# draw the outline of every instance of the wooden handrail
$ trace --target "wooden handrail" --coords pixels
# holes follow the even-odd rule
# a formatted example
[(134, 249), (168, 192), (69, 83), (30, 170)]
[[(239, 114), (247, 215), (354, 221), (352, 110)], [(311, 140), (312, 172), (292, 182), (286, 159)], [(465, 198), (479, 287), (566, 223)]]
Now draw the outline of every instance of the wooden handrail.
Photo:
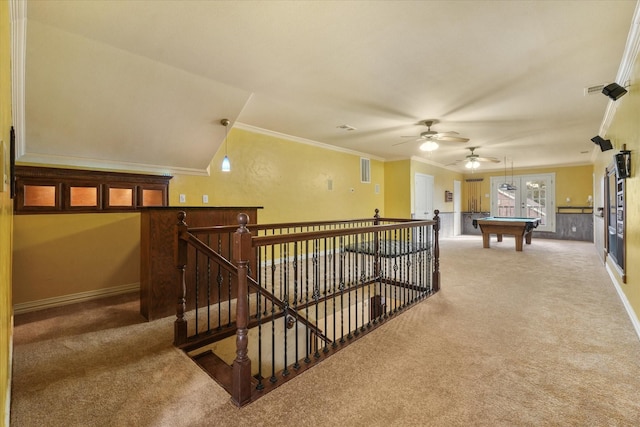
[[(263, 224), (247, 224), (247, 228), (254, 234), (258, 231), (274, 229), (281, 229), (301, 227), (308, 227), (328, 225), (367, 223), (365, 222), (375, 223), (376, 219), (375, 218), (364, 218), (362, 219), (344, 220), (322, 221), (296, 222)], [(234, 232), (238, 229), (237, 225), (215, 225), (217, 226), (195, 227), (189, 227), (188, 230), (193, 233), (211, 232), (224, 233)], [(419, 222), (424, 220), (400, 218), (377, 218), (377, 220), (381, 222), (389, 221), (397, 223), (406, 222)]]
[(348, 235), (370, 233), (375, 233), (394, 230), (414, 228), (421, 226), (435, 225), (435, 220), (422, 220), (420, 221), (409, 222), (402, 224), (389, 224), (375, 225), (364, 227), (358, 227), (357, 230), (352, 228), (342, 229), (335, 229), (307, 232), (301, 232), (289, 234), (262, 236), (254, 236), (251, 238), (253, 247), (273, 245), (273, 244), (288, 243), (298, 241), (304, 241), (322, 238), (338, 237)]

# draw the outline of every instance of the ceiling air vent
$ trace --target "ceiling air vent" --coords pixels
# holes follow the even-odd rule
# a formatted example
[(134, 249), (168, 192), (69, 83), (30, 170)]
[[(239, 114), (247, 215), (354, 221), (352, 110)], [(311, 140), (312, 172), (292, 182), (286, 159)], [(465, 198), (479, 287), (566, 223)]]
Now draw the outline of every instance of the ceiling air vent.
[(600, 94), (605, 86), (605, 84), (598, 84), (600, 85), (596, 85), (584, 88), (584, 95), (587, 96), (587, 95)]

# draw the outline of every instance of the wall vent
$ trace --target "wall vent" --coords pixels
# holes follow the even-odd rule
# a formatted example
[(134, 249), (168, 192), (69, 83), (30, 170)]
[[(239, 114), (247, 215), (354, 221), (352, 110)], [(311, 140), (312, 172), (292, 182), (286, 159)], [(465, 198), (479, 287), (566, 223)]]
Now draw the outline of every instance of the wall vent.
[(598, 94), (602, 93), (602, 90), (605, 86), (605, 84), (598, 84), (600, 85), (596, 85), (584, 88), (584, 94), (585, 96), (589, 95)]
[(364, 183), (370, 183), (371, 181), (370, 163), (370, 159), (366, 158), (361, 158), (360, 161), (360, 168), (361, 182)]

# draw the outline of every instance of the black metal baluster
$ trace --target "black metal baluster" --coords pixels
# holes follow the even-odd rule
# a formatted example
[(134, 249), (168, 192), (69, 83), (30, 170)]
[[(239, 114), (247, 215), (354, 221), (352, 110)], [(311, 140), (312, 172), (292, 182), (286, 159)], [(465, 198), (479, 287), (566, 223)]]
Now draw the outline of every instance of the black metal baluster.
[[(348, 261), (347, 265), (348, 269), (347, 275), (348, 293), (347, 295), (348, 299), (348, 333), (347, 338), (352, 339), (353, 337), (351, 325), (352, 325), (351, 307), (352, 279), (353, 281), (352, 271), (352, 267), (355, 268), (353, 258), (357, 257), (357, 252), (359, 249), (357, 245), (357, 236), (356, 238), (355, 244), (356, 246), (356, 252), (353, 256), (349, 256), (347, 261)], [(353, 236), (349, 236), (349, 241), (353, 243), (352, 237)]]
[(283, 362), (284, 368), (282, 374), (285, 377), (289, 375), (288, 364), (288, 332), (287, 334), (288, 327), (287, 323), (290, 315), (288, 311), (289, 303), (288, 287), (289, 267), (288, 250), (289, 244), (287, 243), (281, 245), (283, 251), (282, 254), (284, 261), (281, 263), (283, 272), (280, 277), (284, 277), (284, 283), (281, 282), (281, 287), (282, 299), (284, 303), (283, 316), (283, 336), (284, 340), (283, 355)]
[[(256, 313), (258, 325), (258, 371), (257, 375), (258, 383), (256, 386), (256, 390), (263, 390), (264, 388), (262, 369), (263, 369), (262, 362), (263, 357), (262, 356), (263, 347), (262, 340), (262, 321), (261, 306), (261, 290), (258, 290), (256, 297)], [(262, 253), (259, 249), (258, 254)]]
[[(275, 351), (276, 346), (275, 337), (276, 336), (275, 329), (275, 318), (276, 306), (272, 301), (271, 306), (271, 324), (272, 328), (271, 345), (272, 354), (271, 355), (271, 366), (272, 370), (270, 380), (271, 384), (277, 382), (277, 378), (275, 374), (276, 364), (275, 365), (276, 360)], [(273, 244), (272, 247), (272, 294), (275, 295), (275, 249)]]
[[(323, 261), (324, 265), (323, 278), (324, 276), (323, 282), (324, 288), (323, 292), (324, 298), (324, 335), (328, 337), (328, 318), (327, 320), (328, 312), (327, 313), (328, 296), (329, 292), (327, 286), (329, 279), (329, 274), (328, 267), (330, 264), (330, 252), (328, 248), (328, 242), (326, 237), (324, 240), (324, 254)], [(328, 348), (328, 344), (326, 341), (322, 352), (326, 353), (330, 350)]]
[(195, 249), (195, 290), (194, 294), (195, 298), (195, 336), (199, 336), (199, 307), (198, 303), (199, 297), (199, 283), (200, 279), (199, 272), (199, 250)]
[(340, 279), (339, 283), (340, 295), (340, 320), (341, 334), (340, 343), (345, 343), (344, 334), (344, 306), (345, 274), (345, 263), (346, 251), (344, 245), (344, 238), (342, 235), (340, 238), (340, 264), (339, 268), (340, 272)]
[[(320, 273), (319, 250), (320, 252), (319, 244), (319, 240), (315, 238), (314, 242), (313, 265), (313, 292), (312, 296), (315, 304), (315, 323), (316, 329), (318, 326), (319, 305), (320, 293)], [(317, 333), (314, 338), (314, 356), (317, 360), (320, 356), (318, 342), (318, 338)]]
[(409, 249), (408, 245), (409, 241), (408, 233), (408, 229), (402, 229), (401, 233), (403, 236), (401, 240), (402, 251), (404, 252), (403, 258), (404, 258), (401, 283), (402, 283), (402, 308), (406, 308), (408, 304), (408, 288), (407, 286), (409, 282), (409, 270), (410, 264)]
[[(229, 270), (227, 276), (228, 298), (228, 327), (231, 327), (232, 323), (232, 274)], [(233, 250), (232, 247), (233, 239), (230, 236), (228, 239), (228, 244), (227, 253), (230, 259), (232, 257)]]
[(335, 235), (332, 239), (332, 292), (333, 314), (333, 325), (332, 346), (333, 348), (337, 347), (336, 312), (337, 286), (337, 282), (336, 259), (338, 258), (336, 255), (336, 238)]
[[(223, 281), (222, 268), (220, 264), (218, 264), (217, 271), (216, 282), (217, 280), (217, 304), (218, 320), (218, 324), (217, 328), (219, 331), (222, 327), (222, 322), (221, 318), (222, 314), (222, 308), (221, 303), (222, 305), (221, 289)], [(218, 253), (222, 253), (221, 234), (218, 237)]]
[(366, 274), (366, 267), (368, 255), (367, 252), (370, 248), (371, 242), (367, 240), (365, 233), (362, 237), (363, 241), (366, 242), (367, 247), (366, 248), (361, 255), (360, 277), (361, 295), (361, 302), (362, 306), (361, 315), (361, 327), (360, 329), (363, 333), (366, 329), (365, 322), (365, 310), (366, 306), (365, 301), (365, 288)]
[[(294, 279), (294, 296), (293, 298), (294, 310), (297, 314), (298, 310), (298, 302), (297, 298), (299, 280), (298, 271), (298, 242), (294, 242), (294, 256), (293, 265), (294, 273), (293, 271)], [(297, 371), (300, 367), (299, 360), (300, 360), (299, 347), (298, 320), (296, 316), (295, 325), (295, 362), (293, 366)]]
[(363, 245), (366, 245), (366, 243), (362, 237), (364, 237), (360, 234), (356, 234), (355, 238), (356, 240), (356, 244), (359, 249), (354, 258), (354, 282), (353, 280), (355, 302), (353, 307), (355, 323), (354, 328), (354, 336), (358, 336), (360, 333), (358, 325), (358, 289), (359, 285), (362, 286), (361, 277), (361, 263), (363, 259), (364, 255), (363, 255), (366, 250)]
[[(374, 288), (374, 295), (375, 293), (375, 282), (372, 283), (371, 280), (374, 276), (373, 271), (374, 271), (373, 264), (375, 262), (375, 258), (371, 254), (368, 256), (367, 271), (368, 282), (367, 291), (367, 299), (369, 302), (369, 312), (368, 317), (367, 328), (371, 328), (372, 322), (372, 313), (371, 309), (372, 297), (371, 291), (372, 285)], [(376, 240), (374, 237), (374, 233), (370, 233), (369, 236), (371, 248), (374, 254), (376, 249), (372, 246), (376, 244)]]
[[(398, 268), (399, 270), (398, 263), (398, 255), (394, 253), (393, 278), (393, 282), (394, 286), (393, 290), (394, 298), (394, 306), (393, 313), (396, 313), (398, 310)], [(393, 239), (396, 244), (398, 240), (398, 231), (394, 230), (394, 234)]]
[[(309, 320), (309, 242), (307, 239), (305, 242), (305, 294), (304, 298), (305, 306), (305, 317)], [(304, 360), (307, 364), (311, 362), (310, 356), (311, 352), (311, 347), (312, 331), (309, 330), (307, 325), (307, 331), (305, 343), (306, 347), (305, 358)]]
[[(207, 302), (207, 329), (206, 327), (207, 332), (211, 332), (211, 273), (212, 275), (211, 268), (211, 259), (207, 256), (207, 296), (206, 294)], [(211, 235), (207, 233), (207, 246), (211, 247), (210, 245)]]

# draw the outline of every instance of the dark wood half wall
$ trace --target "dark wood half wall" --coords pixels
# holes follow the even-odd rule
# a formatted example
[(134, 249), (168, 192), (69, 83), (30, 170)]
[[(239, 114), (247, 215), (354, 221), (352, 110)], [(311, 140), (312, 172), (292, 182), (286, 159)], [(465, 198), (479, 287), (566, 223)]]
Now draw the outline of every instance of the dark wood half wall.
[(14, 200), (14, 210), (16, 214), (32, 214), (106, 212), (123, 212), (134, 211), (143, 207), (168, 206), (168, 189), (171, 176), (166, 176), (113, 172), (28, 166), (15, 166), (16, 196)]

